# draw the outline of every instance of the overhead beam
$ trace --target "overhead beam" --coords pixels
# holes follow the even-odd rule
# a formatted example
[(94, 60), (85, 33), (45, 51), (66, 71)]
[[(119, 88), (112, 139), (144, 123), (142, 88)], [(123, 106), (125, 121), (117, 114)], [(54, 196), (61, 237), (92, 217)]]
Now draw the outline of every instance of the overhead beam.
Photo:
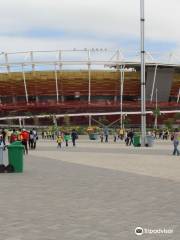
[(55, 66), (55, 78), (56, 92), (56, 96), (57, 104), (59, 101), (59, 94), (58, 83), (58, 79), (57, 72), (56, 63)]
[(24, 66), (22, 64), (22, 71), (24, 86), (25, 92), (26, 102), (28, 103), (29, 102), (27, 89), (26, 78), (24, 70)]
[(158, 64), (155, 66), (154, 75), (152, 88), (151, 97), (150, 101), (152, 102), (153, 98), (155, 85), (157, 73)]
[[(92, 116), (110, 116), (119, 115), (122, 113), (119, 111), (117, 112), (112, 112), (96, 113), (82, 113), (72, 114), (68, 114), (69, 117), (87, 116), (91, 115)], [(0, 120), (15, 119), (20, 119), (18, 118), (25, 119), (29, 119), (34, 117), (41, 118), (49, 117), (49, 113), (48, 115), (43, 115), (27, 116), (21, 116), (5, 117), (1, 117)], [(171, 110), (167, 111), (160, 111), (161, 114), (167, 114), (180, 113), (180, 110)], [(123, 112), (123, 115), (141, 115), (141, 113), (140, 111), (137, 111), (133, 112)], [(55, 114), (56, 118), (65, 118), (63, 117), (68, 115), (66, 114)], [(146, 111), (146, 114), (148, 114), (152, 115), (153, 113), (153, 111)]]

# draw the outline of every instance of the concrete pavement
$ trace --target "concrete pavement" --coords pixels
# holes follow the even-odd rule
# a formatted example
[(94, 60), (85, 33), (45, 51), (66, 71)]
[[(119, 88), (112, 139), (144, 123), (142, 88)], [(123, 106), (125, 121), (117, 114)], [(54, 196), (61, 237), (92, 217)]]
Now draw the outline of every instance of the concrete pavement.
[[(180, 196), (180, 189), (179, 166), (180, 158), (171, 156), (172, 147), (170, 142), (160, 142), (151, 149), (136, 149), (132, 147), (128, 148), (121, 143), (102, 144), (98, 142), (91, 142), (84, 138), (78, 140), (78, 146), (74, 148), (71, 145), (69, 148), (57, 149), (55, 142), (49, 140), (43, 141), (39, 141), (37, 150), (31, 151), (25, 160), (25, 170), (23, 174), (0, 174), (0, 240), (92, 240), (117, 240), (121, 239), (126, 240), (143, 239), (147, 240), (160, 239), (168, 239), (177, 240), (180, 236), (180, 212), (179, 208)], [(145, 234), (139, 237), (135, 235), (134, 230), (138, 226), (151, 229), (173, 229), (173, 234)]]

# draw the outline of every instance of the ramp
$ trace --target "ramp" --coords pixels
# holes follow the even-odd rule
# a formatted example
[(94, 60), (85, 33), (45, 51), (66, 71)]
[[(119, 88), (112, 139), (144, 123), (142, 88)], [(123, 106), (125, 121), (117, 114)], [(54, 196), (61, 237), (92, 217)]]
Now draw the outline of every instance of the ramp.
[[(174, 74), (174, 69), (172, 68), (157, 68), (156, 78), (154, 88), (153, 101), (155, 101), (156, 93), (156, 87), (158, 90), (158, 102), (168, 102), (169, 100), (170, 93)], [(148, 102), (151, 98), (151, 95), (154, 77), (155, 69), (155, 67), (150, 67), (147, 68), (146, 77), (146, 99)]]

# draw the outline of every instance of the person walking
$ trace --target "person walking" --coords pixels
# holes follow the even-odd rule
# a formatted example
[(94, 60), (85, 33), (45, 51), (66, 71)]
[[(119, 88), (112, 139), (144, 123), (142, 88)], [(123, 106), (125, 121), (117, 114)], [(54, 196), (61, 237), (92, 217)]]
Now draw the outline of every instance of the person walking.
[(64, 132), (64, 138), (66, 145), (66, 147), (68, 147), (68, 143), (70, 136), (68, 132)]
[(76, 139), (78, 139), (78, 135), (75, 129), (73, 129), (71, 135), (73, 146), (76, 146)]
[(3, 142), (3, 144), (6, 145), (6, 137), (7, 133), (3, 127), (1, 134), (2, 134)]
[(57, 145), (58, 143), (57, 147), (61, 148), (62, 147), (63, 137), (60, 135), (58, 135), (57, 138)]
[(127, 147), (129, 144), (130, 139), (129, 135), (129, 131), (127, 131), (125, 135), (126, 135), (125, 138), (125, 142)]
[(100, 132), (100, 137), (101, 143), (103, 143), (104, 137), (103, 131)]
[(29, 138), (29, 134), (24, 128), (21, 133), (21, 137), (22, 141), (21, 139), (23, 146), (24, 144), (26, 154), (28, 154), (28, 146), (27, 146)]
[(28, 140), (29, 144), (29, 149), (33, 149), (33, 147), (34, 135), (32, 130), (30, 130), (29, 137), (29, 142)]
[(4, 136), (0, 135), (0, 173), (4, 172), (3, 169), (4, 171), (3, 157), (3, 152), (5, 149), (5, 147), (3, 137)]
[(117, 142), (117, 130), (115, 129), (113, 129), (113, 138), (114, 142)]
[(36, 144), (38, 139), (37, 130), (36, 132), (35, 128), (32, 129), (33, 137), (33, 149), (36, 149)]
[(173, 140), (174, 150), (173, 151), (173, 155), (176, 155), (177, 153), (178, 157), (180, 153), (178, 148), (179, 142), (179, 140), (180, 134), (178, 129), (175, 129)]
[(131, 129), (127, 136), (129, 138), (128, 145), (130, 146), (133, 142), (134, 133), (132, 129)]
[(42, 139), (44, 139), (44, 130), (42, 130), (41, 135)]
[(11, 133), (12, 135), (12, 130), (10, 128), (7, 132), (7, 138), (9, 143), (10, 143)]
[(43, 139), (46, 139), (47, 137), (47, 132), (45, 130), (43, 133)]
[(10, 143), (12, 143), (16, 141), (17, 141), (17, 133), (15, 129), (13, 129), (13, 130), (10, 137)]
[(124, 138), (124, 129), (122, 127), (119, 131), (119, 136), (120, 140), (123, 140)]
[(108, 128), (106, 127), (105, 126), (104, 132), (105, 138), (105, 142), (108, 142), (109, 132)]

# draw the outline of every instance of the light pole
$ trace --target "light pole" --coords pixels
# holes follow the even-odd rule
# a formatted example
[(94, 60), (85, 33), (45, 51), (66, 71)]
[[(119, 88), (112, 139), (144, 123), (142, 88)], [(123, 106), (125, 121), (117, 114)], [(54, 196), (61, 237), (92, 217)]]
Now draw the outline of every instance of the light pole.
[(124, 81), (124, 67), (121, 66), (121, 70), (120, 68), (121, 74), (121, 82), (120, 86), (121, 84), (120, 91), (120, 110), (121, 114), (120, 119), (120, 125), (122, 130), (123, 126), (123, 117), (122, 113), (123, 101), (123, 95)]
[(144, 28), (145, 23), (144, 10), (144, 0), (140, 0), (140, 18), (141, 36), (141, 146), (145, 146), (146, 142), (146, 96), (145, 89), (146, 91), (145, 84), (145, 55), (144, 38), (144, 34), (145, 26)]

